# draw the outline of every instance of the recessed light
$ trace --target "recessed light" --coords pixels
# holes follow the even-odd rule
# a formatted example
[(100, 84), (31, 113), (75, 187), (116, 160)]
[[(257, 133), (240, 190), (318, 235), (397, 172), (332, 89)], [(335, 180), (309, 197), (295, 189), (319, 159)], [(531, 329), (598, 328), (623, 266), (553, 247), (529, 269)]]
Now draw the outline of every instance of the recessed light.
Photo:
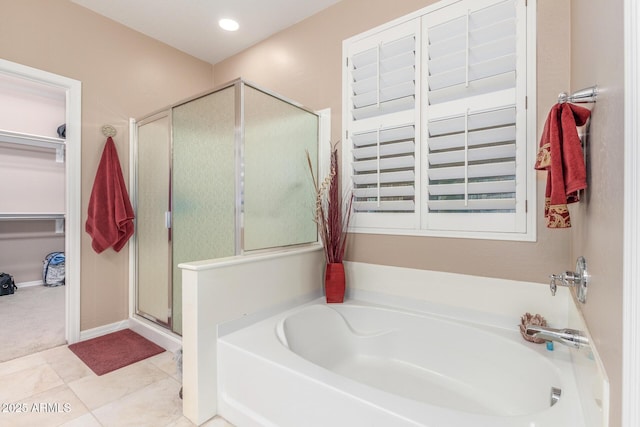
[(235, 31), (239, 29), (239, 25), (238, 22), (232, 19), (224, 18), (225, 19), (220, 19), (218, 23), (221, 28), (227, 31)]

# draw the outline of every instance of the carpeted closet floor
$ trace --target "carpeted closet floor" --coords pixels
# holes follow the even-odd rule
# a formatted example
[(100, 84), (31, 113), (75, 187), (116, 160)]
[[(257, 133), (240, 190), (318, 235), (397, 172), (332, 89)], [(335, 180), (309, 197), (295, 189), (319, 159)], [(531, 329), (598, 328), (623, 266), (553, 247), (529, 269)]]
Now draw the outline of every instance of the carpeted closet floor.
[(55, 347), (66, 343), (65, 338), (65, 286), (48, 287), (40, 286), (19, 287), (15, 293), (11, 295), (0, 296), (0, 358), (0, 362), (31, 354)]

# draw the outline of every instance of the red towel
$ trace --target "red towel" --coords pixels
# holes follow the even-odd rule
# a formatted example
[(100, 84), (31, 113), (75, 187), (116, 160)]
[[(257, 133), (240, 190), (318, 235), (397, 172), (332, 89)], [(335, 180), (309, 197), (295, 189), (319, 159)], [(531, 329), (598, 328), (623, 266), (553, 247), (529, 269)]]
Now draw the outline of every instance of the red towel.
[(586, 171), (580, 139), (576, 127), (584, 125), (590, 116), (590, 110), (568, 103), (554, 105), (547, 118), (538, 151), (535, 169), (548, 171), (547, 183), (545, 197), (545, 207), (544, 214), (549, 228), (566, 228), (571, 227), (570, 217), (567, 204), (579, 201), (578, 191), (586, 188)]
[(86, 231), (92, 238), (92, 247), (98, 254), (112, 246), (115, 251), (120, 251), (134, 232), (133, 220), (134, 214), (124, 181), (116, 148), (110, 136), (106, 142), (97, 171), (88, 206), (88, 216), (85, 227)]

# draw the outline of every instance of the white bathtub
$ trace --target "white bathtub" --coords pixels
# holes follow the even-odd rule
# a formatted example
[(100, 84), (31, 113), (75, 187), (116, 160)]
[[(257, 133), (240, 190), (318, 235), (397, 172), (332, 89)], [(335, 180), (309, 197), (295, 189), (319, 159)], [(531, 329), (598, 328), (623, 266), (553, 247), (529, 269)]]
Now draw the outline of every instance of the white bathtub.
[[(556, 344), (555, 352), (546, 351), (545, 346), (527, 343), (518, 334), (515, 318), (511, 330), (446, 319), (433, 315), (351, 301), (344, 304), (309, 304), (280, 314), (220, 337), (218, 342), (219, 414), (239, 427), (251, 426), (312, 427), (340, 426), (519, 427), (580, 427), (584, 425), (568, 349)], [(551, 407), (550, 396), (553, 387), (561, 390), (560, 400)]]

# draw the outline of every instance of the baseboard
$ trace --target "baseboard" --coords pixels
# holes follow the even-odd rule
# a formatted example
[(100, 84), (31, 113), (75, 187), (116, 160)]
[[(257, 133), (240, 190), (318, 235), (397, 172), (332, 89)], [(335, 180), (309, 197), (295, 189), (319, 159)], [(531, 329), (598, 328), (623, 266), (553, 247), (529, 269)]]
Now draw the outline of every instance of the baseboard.
[(129, 320), (129, 328), (135, 332), (146, 338), (170, 352), (175, 353), (178, 349), (182, 348), (182, 342), (181, 337), (152, 323), (145, 319), (133, 316)]
[(125, 320), (109, 324), (86, 330), (80, 331), (80, 341), (83, 341), (101, 336), (110, 333), (129, 328), (129, 320)]
[(39, 286), (43, 285), (43, 281), (41, 280), (35, 280), (37, 281), (32, 281), (16, 283), (16, 285), (18, 288), (18, 289), (22, 288), (35, 286)]
[(80, 332), (80, 341), (84, 341), (90, 339), (128, 328), (158, 345), (173, 353), (174, 353), (183, 346), (180, 337), (167, 331), (162, 330), (158, 327), (143, 319), (133, 317), (126, 320), (105, 325)]

